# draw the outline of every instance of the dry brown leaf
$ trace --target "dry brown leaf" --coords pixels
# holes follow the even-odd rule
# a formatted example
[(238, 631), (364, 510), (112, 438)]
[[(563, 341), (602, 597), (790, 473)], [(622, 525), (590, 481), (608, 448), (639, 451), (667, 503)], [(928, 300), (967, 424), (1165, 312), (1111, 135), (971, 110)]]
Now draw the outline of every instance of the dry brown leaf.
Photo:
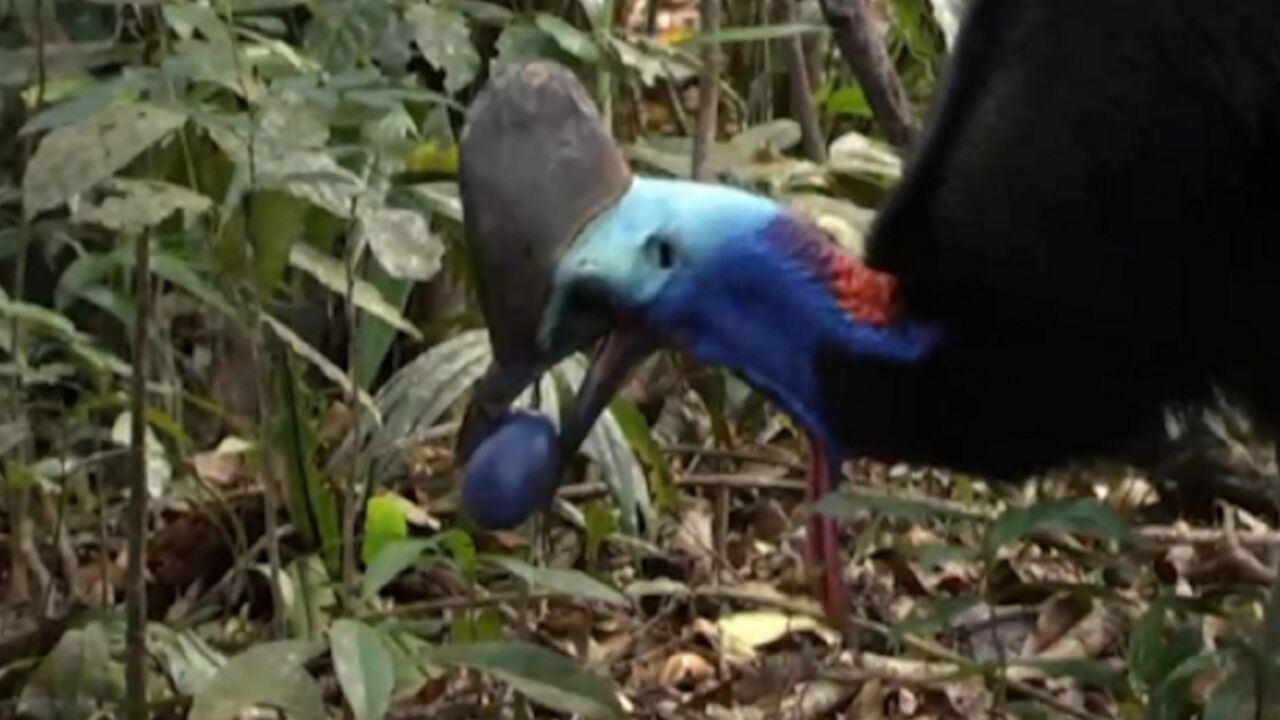
[(682, 651), (667, 658), (658, 674), (658, 683), (663, 686), (687, 690), (691, 690), (700, 683), (714, 677), (716, 673), (715, 667), (701, 655), (687, 651)]
[(1093, 605), (1088, 598), (1070, 594), (1060, 594), (1046, 602), (1041, 607), (1033, 631), (1027, 638), (1022, 650), (1021, 656), (1031, 656), (1052, 645), (1087, 614)]

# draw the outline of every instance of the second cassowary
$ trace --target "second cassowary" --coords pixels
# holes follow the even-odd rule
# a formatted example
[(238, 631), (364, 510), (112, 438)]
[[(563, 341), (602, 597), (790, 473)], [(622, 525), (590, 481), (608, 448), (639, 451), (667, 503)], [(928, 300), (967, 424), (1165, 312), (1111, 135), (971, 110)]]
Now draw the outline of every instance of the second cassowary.
[[(741, 373), (802, 423), (813, 439), (815, 491), (828, 490), (840, 458), (860, 456), (930, 464), (1010, 478), (1072, 459), (1105, 456), (1144, 460), (1131, 452), (1170, 404), (1199, 402), (1219, 388), (1236, 397), (1273, 429), (1280, 417), (1280, 332), (1273, 326), (1280, 303), (1280, 53), (1280, 4), (1262, 0), (1133, 2), (971, 1), (942, 93), (914, 159), (873, 228), (865, 265), (839, 252), (821, 234), (770, 201), (739, 190), (679, 181), (635, 179), (620, 200), (586, 225), (559, 261), (538, 338), (552, 348), (578, 315), (608, 316), (613, 322), (562, 430), (566, 448), (576, 447), (632, 364), (665, 344)], [(832, 524), (816, 523), (810, 530), (814, 557), (825, 565), (823, 604), (838, 617), (844, 609)]]

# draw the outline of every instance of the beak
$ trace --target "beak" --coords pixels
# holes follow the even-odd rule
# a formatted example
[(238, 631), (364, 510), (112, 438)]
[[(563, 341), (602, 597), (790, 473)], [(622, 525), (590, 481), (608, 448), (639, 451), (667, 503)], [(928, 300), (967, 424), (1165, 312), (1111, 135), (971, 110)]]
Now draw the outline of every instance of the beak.
[(631, 184), (630, 170), (582, 85), (571, 71), (552, 62), (536, 61), (493, 77), (473, 103), (460, 143), (460, 189), (468, 253), (474, 267), (480, 303), (493, 347), (494, 363), (476, 387), (459, 436), (459, 455), (465, 460), (507, 411), (514, 398), (545, 370), (570, 353), (589, 347), (607, 331), (590, 317), (565, 328), (556, 346), (541, 346), (537, 340), (538, 325), (558, 261), (586, 221), (618, 199)]
[(562, 423), (561, 436), (561, 452), (563, 457), (571, 457), (584, 440), (601, 413), (620, 389), (634, 369), (645, 359), (656, 351), (660, 345), (657, 338), (637, 323), (625, 323), (608, 334), (598, 345), (587, 373)]

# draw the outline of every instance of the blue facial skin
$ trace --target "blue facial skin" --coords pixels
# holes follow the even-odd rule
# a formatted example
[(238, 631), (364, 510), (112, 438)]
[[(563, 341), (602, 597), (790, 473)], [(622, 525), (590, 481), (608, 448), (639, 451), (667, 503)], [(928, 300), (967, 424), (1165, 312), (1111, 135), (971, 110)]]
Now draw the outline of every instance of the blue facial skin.
[(516, 410), (499, 422), (492, 433), (474, 451), (464, 470), (462, 497), (466, 514), (479, 526), (488, 530), (506, 530), (518, 526), (544, 505), (554, 488), (559, 476), (558, 435), (555, 427), (546, 416)]

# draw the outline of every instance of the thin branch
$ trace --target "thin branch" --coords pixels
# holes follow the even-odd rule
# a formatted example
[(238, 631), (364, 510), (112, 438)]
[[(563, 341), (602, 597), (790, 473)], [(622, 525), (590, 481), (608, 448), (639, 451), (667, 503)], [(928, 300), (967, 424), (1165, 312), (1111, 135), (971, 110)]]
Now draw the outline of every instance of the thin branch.
[[(717, 112), (719, 101), (719, 77), (721, 54), (718, 40), (705, 43), (702, 53), (702, 66), (699, 83), (698, 110), (694, 140), (691, 175), (696, 180), (709, 180), (709, 155), (715, 143), (717, 125)], [(712, 36), (720, 31), (720, 0), (700, 0), (701, 33)]]
[(884, 131), (890, 143), (900, 149), (909, 148), (917, 132), (912, 120), (908, 101), (900, 79), (871, 19), (867, 0), (819, 0), (823, 13), (842, 56), (861, 86), (876, 120)]
[[(817, 163), (824, 163), (827, 159), (825, 140), (814, 105), (812, 85), (801, 36), (794, 35), (781, 41), (787, 66), (790, 112), (801, 128), (803, 148), (807, 157)], [(790, 24), (795, 20), (794, 0), (775, 0), (775, 17), (780, 24)]]
[(136, 304), (131, 401), (131, 433), (132, 469), (127, 517), (126, 640), (126, 700), (127, 716), (133, 720), (145, 720), (147, 714), (145, 625), (146, 621), (145, 567), (146, 523), (149, 502), (146, 454), (146, 387), (150, 314), (150, 235), (145, 232), (135, 238), (135, 290)]

